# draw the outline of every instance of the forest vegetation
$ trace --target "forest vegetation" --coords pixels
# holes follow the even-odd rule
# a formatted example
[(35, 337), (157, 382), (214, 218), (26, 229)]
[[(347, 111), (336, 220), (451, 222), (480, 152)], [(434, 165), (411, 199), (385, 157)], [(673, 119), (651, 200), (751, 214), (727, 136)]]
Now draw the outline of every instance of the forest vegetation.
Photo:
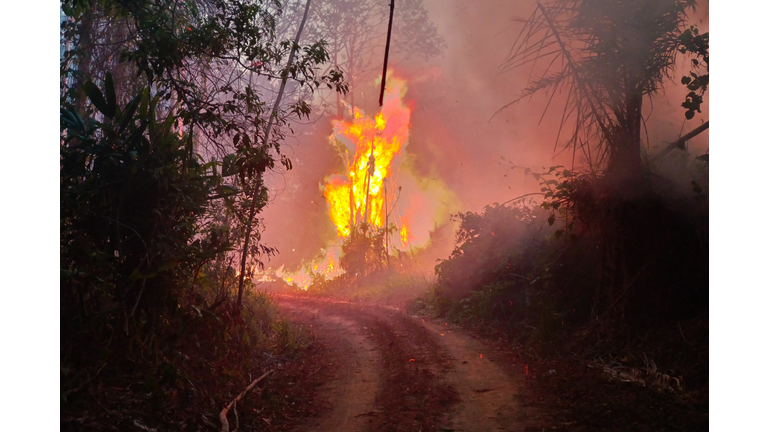
[[(500, 67), (500, 74), (531, 77), (500, 111), (544, 97), (546, 111), (561, 111), (555, 151), (569, 155), (570, 165), (522, 166), (505, 159), (506, 167), (533, 180), (539, 190), (475, 211), (463, 210), (450, 216), (456, 228), (452, 251), (423, 273), (416, 263), (430, 249), (394, 249), (391, 238), (407, 234), (392, 222), (374, 223), (366, 200), (362, 217), (349, 216), (348, 233), (340, 244), (339, 277), (312, 270), (306, 292), (281, 281), (259, 285), (278, 249), (262, 241), (270, 192), (265, 176), (295, 167), (285, 144), (300, 123), (342, 117), (354, 106), (356, 90), (380, 76), (380, 38), (387, 31), (388, 2), (229, 0), (62, 0), (60, 37), (60, 389), (62, 430), (186, 430), (258, 428), (283, 431), (313, 412), (309, 394), (291, 386), (314, 375), (311, 364), (322, 361), (314, 330), (281, 314), (274, 292), (403, 306), (413, 315), (438, 317), (514, 347), (525, 361), (589, 365), (660, 394), (692, 412), (689, 427), (707, 426), (709, 376), (709, 159), (686, 151), (686, 143), (709, 127), (701, 112), (709, 87), (709, 35), (688, 19), (697, 6), (695, 0), (548, 0), (536, 4)], [(390, 54), (399, 61), (436, 58), (448, 47), (420, 1), (397, 1), (401, 17), (389, 31), (398, 41)], [(648, 108), (672, 82), (688, 89), (677, 114), (699, 126), (667, 143), (650, 142)], [(257, 394), (262, 411), (237, 409), (237, 401), (263, 377), (279, 370), (274, 386)], [(604, 430), (622, 430), (617, 425), (596, 420)]]

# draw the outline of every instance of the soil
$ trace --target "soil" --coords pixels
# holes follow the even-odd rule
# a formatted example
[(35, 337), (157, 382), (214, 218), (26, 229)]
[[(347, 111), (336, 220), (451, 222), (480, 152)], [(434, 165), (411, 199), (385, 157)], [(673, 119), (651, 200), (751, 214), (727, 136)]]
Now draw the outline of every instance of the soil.
[(283, 301), (281, 305), (288, 316), (295, 321), (302, 321), (313, 327), (316, 335), (321, 335), (329, 348), (328, 360), (333, 366), (333, 374), (327, 374), (327, 380), (319, 390), (331, 408), (321, 417), (302, 425), (301, 429), (309, 432), (334, 430), (341, 432), (348, 432), (362, 430), (370, 420), (367, 416), (375, 410), (374, 398), (381, 386), (378, 372), (381, 368), (381, 357), (370, 337), (356, 322), (337, 315), (323, 315), (319, 309), (289, 301)]
[(323, 371), (324, 384), (318, 389), (315, 405), (325, 408), (295, 427), (295, 431), (527, 431), (538, 427), (542, 421), (534, 406), (525, 406), (520, 393), (525, 380), (524, 366), (520, 364), (501, 364), (507, 359), (489, 344), (453, 326), (426, 318), (411, 316), (396, 308), (323, 299), (311, 299), (284, 295), (278, 298), (280, 307), (292, 319), (313, 327), (315, 336), (325, 345), (327, 355)]
[[(463, 328), (425, 316), (414, 316), (395, 306), (363, 304), (315, 297), (274, 295), (282, 314), (299, 326), (310, 342), (298, 355), (273, 357), (268, 366), (274, 373), (258, 386), (229, 413), (231, 430), (246, 431), (415, 431), (518, 431), (522, 432), (559, 431), (609, 431), (614, 432), (703, 431), (708, 429), (708, 388), (688, 389), (682, 393), (661, 393), (631, 383), (612, 381), (599, 369), (572, 358), (537, 358), (522, 346), (486, 326)], [(186, 423), (175, 425), (151, 414), (146, 393), (138, 383), (129, 388), (119, 382), (140, 383), (139, 377), (126, 377), (120, 381), (112, 380), (93, 389), (83, 401), (93, 408), (77, 416), (62, 416), (62, 430), (198, 430), (219, 430), (218, 408), (231, 398), (213, 401), (214, 412), (197, 399), (179, 400), (184, 394), (169, 393), (167, 406), (179, 411), (174, 418), (187, 418)], [(235, 394), (248, 383), (242, 382), (230, 394)]]

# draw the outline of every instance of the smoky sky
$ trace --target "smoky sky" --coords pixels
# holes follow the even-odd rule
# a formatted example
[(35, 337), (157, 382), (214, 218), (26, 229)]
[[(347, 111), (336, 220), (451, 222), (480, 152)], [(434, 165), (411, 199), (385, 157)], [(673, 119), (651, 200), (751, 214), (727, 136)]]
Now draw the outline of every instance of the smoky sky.
[[(481, 211), (484, 206), (538, 190), (539, 186), (532, 178), (524, 176), (522, 169), (510, 170), (510, 162), (522, 167), (540, 168), (558, 164), (570, 167), (573, 157), (571, 150), (555, 147), (565, 96), (555, 95), (546, 114), (541, 118), (549, 97), (544, 95), (525, 100), (501, 110), (518, 95), (530, 78), (528, 69), (501, 73), (500, 68), (523, 24), (518, 20), (528, 18), (536, 5), (535, 1), (424, 0), (424, 4), (447, 46), (442, 56), (426, 61), (416, 58), (390, 63), (390, 70), (409, 84), (405, 99), (412, 109), (410, 139), (406, 150), (418, 175), (443, 181), (458, 197), (458, 211)], [(311, 124), (295, 127), (296, 135), (287, 141), (286, 152), (295, 165), (292, 171), (271, 174), (268, 180), (272, 201), (262, 214), (265, 227), (261, 242), (278, 248), (280, 254), (264, 264), (274, 269), (282, 264), (294, 269), (304, 260), (311, 260), (335, 235), (319, 185), (327, 175), (342, 172), (344, 164), (327, 141), (332, 129), (329, 116), (323, 116)], [(650, 147), (661, 147), (709, 119), (707, 96), (702, 111), (692, 120), (686, 122), (681, 105), (687, 91), (678, 80), (689, 69), (681, 55), (675, 74), (645, 107)], [(377, 113), (378, 85), (371, 81), (357, 86), (354, 100), (369, 116)], [(708, 31), (708, 2), (699, 4), (690, 21), (697, 24), (702, 32)], [(708, 151), (708, 131), (689, 142), (689, 151), (698, 155)], [(442, 242), (444, 253), (448, 254), (450, 242)], [(561, 135), (561, 144), (567, 139)]]

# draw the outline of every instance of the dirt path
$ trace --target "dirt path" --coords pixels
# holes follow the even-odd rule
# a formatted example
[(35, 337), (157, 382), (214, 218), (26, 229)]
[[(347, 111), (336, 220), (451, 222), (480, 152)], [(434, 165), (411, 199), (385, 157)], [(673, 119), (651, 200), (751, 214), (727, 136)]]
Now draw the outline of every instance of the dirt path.
[(375, 408), (374, 403), (375, 395), (380, 391), (379, 372), (381, 368), (381, 359), (375, 345), (362, 330), (366, 330), (354, 322), (337, 315), (324, 314), (319, 310), (308, 305), (284, 300), (281, 305), (291, 318), (309, 322), (317, 332), (328, 341), (333, 363), (343, 362), (334, 375), (329, 377), (321, 391), (332, 404), (331, 411), (320, 418), (303, 426), (301, 430), (311, 432), (315, 431), (319, 432), (328, 431), (351, 432), (364, 430), (369, 422), (369, 417)]
[(434, 321), (425, 320), (424, 326), (434, 333), (448, 350), (452, 358), (452, 366), (447, 375), (448, 382), (455, 387), (461, 399), (460, 404), (449, 414), (448, 427), (458, 432), (481, 431), (521, 431), (525, 428), (517, 423), (521, 409), (518, 405), (518, 389), (522, 384), (520, 378), (513, 379), (499, 366), (492, 350), (468, 334), (456, 330), (449, 326), (442, 326)]
[(517, 394), (523, 377), (508, 373), (510, 368), (502, 368), (494, 351), (467, 334), (429, 320), (412, 317), (392, 308), (343, 302), (285, 297), (280, 298), (280, 306), (295, 319), (310, 322), (320, 338), (326, 341), (332, 361), (340, 362), (337, 372), (326, 377), (326, 384), (320, 390), (330, 403), (330, 409), (318, 418), (310, 419), (298, 430), (325, 431), (454, 431), (459, 432), (482, 431), (525, 431), (523, 411)]

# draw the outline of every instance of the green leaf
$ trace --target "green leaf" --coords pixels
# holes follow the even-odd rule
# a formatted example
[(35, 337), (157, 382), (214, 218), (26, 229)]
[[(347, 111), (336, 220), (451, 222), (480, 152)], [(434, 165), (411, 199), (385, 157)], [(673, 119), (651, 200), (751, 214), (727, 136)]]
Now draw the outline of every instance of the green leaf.
[(133, 119), (133, 115), (134, 115), (141, 100), (142, 94), (140, 94), (133, 98), (126, 106), (124, 111), (120, 114), (119, 123), (119, 132), (121, 132), (128, 126), (129, 122)]
[(143, 273), (139, 268), (137, 268), (130, 274), (129, 279), (132, 280), (136, 280), (154, 278), (152, 277), (158, 276), (156, 272)]
[(215, 190), (218, 193), (208, 198), (213, 199), (223, 198), (235, 195), (240, 193), (240, 189), (229, 185), (220, 185), (215, 188)]
[(161, 136), (164, 136), (169, 134), (173, 125), (176, 120), (176, 116), (172, 115), (168, 115), (161, 126), (160, 131)]
[(549, 218), (547, 220), (550, 226), (552, 226), (555, 222), (555, 215), (553, 214), (551, 214)]
[(88, 97), (96, 108), (103, 114), (107, 115), (108, 110), (107, 103), (103, 95), (99, 89), (92, 81), (89, 81), (83, 85), (83, 90)]
[(238, 167), (236, 163), (237, 156), (234, 154), (230, 154), (225, 156), (223, 161), (222, 168), (222, 177), (226, 177), (234, 175), (239, 172)]
[(115, 89), (113, 79), (111, 73), (107, 73), (105, 79), (104, 88), (106, 100), (106, 110), (104, 113), (107, 117), (111, 118), (115, 118), (116, 108), (117, 106)]
[(156, 270), (157, 273), (169, 270), (177, 266), (179, 262), (178, 259), (172, 259), (160, 265)]

